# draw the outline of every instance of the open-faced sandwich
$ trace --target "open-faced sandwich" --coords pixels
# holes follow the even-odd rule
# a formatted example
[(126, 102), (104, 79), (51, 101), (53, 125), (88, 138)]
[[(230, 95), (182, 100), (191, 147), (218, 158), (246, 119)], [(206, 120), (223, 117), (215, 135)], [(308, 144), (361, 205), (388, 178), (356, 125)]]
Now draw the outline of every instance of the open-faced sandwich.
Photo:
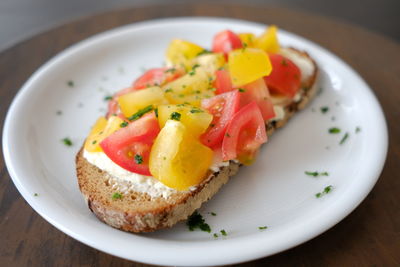
[(316, 93), (317, 64), (305, 51), (280, 46), (277, 37), (277, 27), (271, 26), (260, 37), (249, 33), (236, 34), (228, 30), (220, 32), (214, 37), (211, 51), (187, 41), (176, 39), (171, 42), (166, 53), (167, 67), (150, 69), (133, 82), (131, 86), (115, 94), (109, 103), (108, 113), (97, 120), (76, 158), (76, 164), (79, 187), (87, 202), (90, 209), (102, 221), (116, 228), (132, 232), (148, 232), (172, 226), (190, 215), (217, 192), (239, 168), (242, 164), (248, 165), (255, 161), (259, 148), (276, 129), (283, 126), (294, 113), (303, 108)]

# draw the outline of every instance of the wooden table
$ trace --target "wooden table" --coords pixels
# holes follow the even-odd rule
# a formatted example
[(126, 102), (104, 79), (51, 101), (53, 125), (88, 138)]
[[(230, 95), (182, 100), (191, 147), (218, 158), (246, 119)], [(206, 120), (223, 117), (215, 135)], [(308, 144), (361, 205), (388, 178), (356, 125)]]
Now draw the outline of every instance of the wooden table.
[[(359, 72), (373, 89), (383, 107), (389, 125), (390, 145), (388, 156), (384, 170), (375, 188), (355, 211), (337, 225), (325, 233), (302, 245), (277, 255), (240, 265), (247, 266), (400, 266), (400, 45), (384, 37), (360, 28), (315, 15), (278, 8), (254, 6), (190, 4), (192, 5), (158, 6), (119, 10), (82, 19), (65, 25), (36, 36), (0, 53), (0, 121), (2, 125), (8, 108), (14, 96), (25, 81), (37, 68), (54, 55), (72, 44), (99, 32), (129, 23), (163, 17), (182, 16), (218, 16), (238, 18), (269, 24), (274, 23), (286, 30), (296, 33), (322, 45), (343, 59)], [(0, 216), (0, 266), (76, 266), (80, 265), (103, 266), (149, 266), (143, 264), (130, 262), (98, 251), (78, 242), (56, 229), (32, 210), (17, 191), (10, 178), (1, 154), (0, 161)]]

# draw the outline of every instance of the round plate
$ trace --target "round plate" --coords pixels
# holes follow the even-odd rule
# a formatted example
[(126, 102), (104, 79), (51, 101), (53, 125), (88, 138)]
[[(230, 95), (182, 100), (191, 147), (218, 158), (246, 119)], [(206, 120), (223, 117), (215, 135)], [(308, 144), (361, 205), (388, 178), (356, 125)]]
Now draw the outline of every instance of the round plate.
[[(337, 57), (319, 46), (296, 35), (280, 30), (279, 37), (282, 45), (295, 47), (307, 51), (316, 61), (320, 69), (320, 93), (305, 110), (300, 112), (282, 129), (276, 132), (262, 149), (255, 164), (244, 168), (211, 200), (202, 206), (200, 212), (212, 228), (212, 232), (189, 231), (183, 222), (169, 229), (147, 234), (132, 234), (114, 229), (100, 222), (88, 209), (79, 192), (75, 171), (75, 156), (96, 118), (105, 113), (106, 105), (105, 97), (129, 85), (146, 68), (161, 66), (165, 49), (172, 38), (182, 38), (210, 48), (214, 33), (229, 28), (236, 32), (262, 33), (266, 25), (237, 20), (213, 18), (173, 18), (132, 24), (97, 35), (66, 49), (37, 70), (21, 89), (10, 107), (4, 127), (3, 146), (7, 167), (16, 186), (28, 203), (42, 216), (57, 228), (76, 239), (99, 250), (134, 261), (164, 265), (217, 265), (237, 263), (267, 256), (295, 246), (322, 233), (344, 218), (367, 196), (379, 177), (387, 152), (387, 129), (382, 111), (370, 88), (355, 71)], [(328, 176), (310, 177), (305, 171), (328, 172)], [(74, 142), (72, 147), (65, 146), (61, 140), (67, 136)], [(337, 134), (327, 133), (332, 126), (342, 130)], [(329, 186), (333, 189), (329, 193), (315, 196)], [(220, 234), (223, 229), (227, 232), (227, 237)], [(329, 107), (324, 114), (320, 107)], [(218, 238), (213, 237), (213, 233), (218, 233)], [(260, 230), (264, 225), (269, 228)]]

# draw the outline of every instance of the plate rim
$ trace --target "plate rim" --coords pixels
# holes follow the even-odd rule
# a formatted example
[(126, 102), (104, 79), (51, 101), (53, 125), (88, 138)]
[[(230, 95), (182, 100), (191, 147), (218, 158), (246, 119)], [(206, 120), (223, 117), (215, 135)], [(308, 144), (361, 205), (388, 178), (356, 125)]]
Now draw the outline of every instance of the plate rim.
[[(7, 112), (3, 129), (3, 153), (7, 169), (15, 185), (22, 196), (36, 212), (56, 228), (77, 240), (92, 247), (102, 251), (125, 259), (143, 262), (151, 264), (197, 265), (200, 261), (192, 262), (179, 260), (173, 263), (150, 258), (132, 258), (116, 249), (110, 251), (92, 242), (90, 238), (85, 238), (62, 224), (56, 221), (40, 209), (40, 205), (36, 202), (31, 194), (26, 189), (19, 179), (16, 171), (13, 167), (13, 161), (10, 152), (9, 143), (12, 125), (12, 117), (18, 108), (18, 104), (21, 100), (22, 96), (31, 88), (36, 79), (40, 79), (43, 72), (52, 67), (55, 62), (63, 60), (72, 54), (75, 50), (79, 50), (94, 43), (123, 34), (133, 28), (147, 27), (151, 25), (157, 26), (161, 23), (170, 22), (181, 22), (189, 20), (191, 22), (211, 22), (215, 23), (222, 22), (246, 24), (256, 27), (265, 27), (266, 24), (245, 20), (219, 17), (191, 16), (174, 18), (174, 17), (147, 20), (133, 23), (121, 26), (93, 35), (66, 48), (53, 56), (38, 68), (23, 85), (16, 94)], [(358, 73), (344, 61), (339, 57), (320, 45), (296, 34), (283, 30), (279, 30), (284, 34), (294, 37), (302, 42), (310, 43), (324, 53), (334, 58), (346, 67), (351, 70), (353, 75), (360, 80), (373, 101), (376, 109), (377, 115), (381, 117), (381, 134), (383, 139), (381, 141), (382, 147), (379, 158), (380, 160), (376, 165), (374, 176), (364, 188), (358, 192), (355, 202), (338, 212), (334, 218), (319, 224), (313, 231), (309, 231), (305, 238), (299, 237), (289, 246), (283, 245), (272, 250), (267, 253), (260, 251), (254, 251), (245, 255), (234, 255), (228, 259), (218, 260), (212, 257), (204, 262), (200, 262), (201, 265), (230, 264), (253, 260), (278, 253), (304, 243), (328, 230), (341, 221), (353, 211), (367, 196), (378, 180), (383, 169), (387, 154), (388, 146), (388, 134), (387, 123), (382, 109), (372, 89)], [(248, 242), (245, 237), (242, 242)]]

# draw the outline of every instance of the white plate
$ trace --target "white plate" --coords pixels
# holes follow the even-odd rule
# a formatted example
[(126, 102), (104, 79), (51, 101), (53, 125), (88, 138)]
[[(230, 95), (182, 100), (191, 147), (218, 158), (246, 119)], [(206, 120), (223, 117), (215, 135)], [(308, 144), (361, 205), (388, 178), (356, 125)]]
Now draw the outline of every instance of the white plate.
[[(279, 36), (282, 44), (307, 50), (321, 68), (321, 94), (303, 111), (296, 115), (284, 129), (278, 131), (263, 148), (256, 163), (250, 167), (245, 167), (210, 201), (200, 209), (215, 233), (224, 228), (229, 235), (215, 239), (211, 234), (199, 231), (189, 232), (183, 222), (170, 229), (150, 234), (132, 234), (113, 229), (97, 220), (82, 200), (76, 181), (74, 157), (95, 119), (104, 113), (105, 105), (104, 97), (130, 84), (141, 73), (141, 69), (162, 65), (164, 52), (171, 38), (184, 38), (209, 48), (213, 35), (218, 31), (229, 28), (237, 32), (261, 33), (267, 26), (238, 20), (211, 18), (173, 18), (133, 24), (94, 36), (67, 49), (39, 68), (18, 93), (9, 110), (4, 129), (3, 149), (8, 169), (17, 188), (29, 204), (42, 216), (61, 231), (88, 245), (108, 253), (131, 260), (154, 264), (171, 265), (216, 265), (237, 263), (271, 255), (302, 243), (320, 234), (337, 223), (357, 207), (370, 191), (379, 177), (387, 153), (387, 129), (382, 111), (371, 90), (358, 74), (337, 57), (319, 46), (298, 36), (281, 30)], [(304, 174), (304, 171), (329, 171), (329, 176), (313, 178)], [(318, 199), (314, 195), (330, 184), (334, 191)], [(67, 148), (60, 140), (68, 135), (75, 145)], [(327, 133), (331, 126), (341, 127), (342, 133), (336, 135)], [(338, 144), (346, 131), (351, 134), (344, 144)], [(319, 110), (323, 106), (328, 106), (329, 110), (325, 115)], [(69, 80), (74, 80), (74, 88), (67, 85)], [(268, 226), (267, 230), (259, 231), (258, 226)], [(207, 212), (215, 212), (218, 216), (212, 216)], [(356, 127), (362, 130), (355, 134)]]

